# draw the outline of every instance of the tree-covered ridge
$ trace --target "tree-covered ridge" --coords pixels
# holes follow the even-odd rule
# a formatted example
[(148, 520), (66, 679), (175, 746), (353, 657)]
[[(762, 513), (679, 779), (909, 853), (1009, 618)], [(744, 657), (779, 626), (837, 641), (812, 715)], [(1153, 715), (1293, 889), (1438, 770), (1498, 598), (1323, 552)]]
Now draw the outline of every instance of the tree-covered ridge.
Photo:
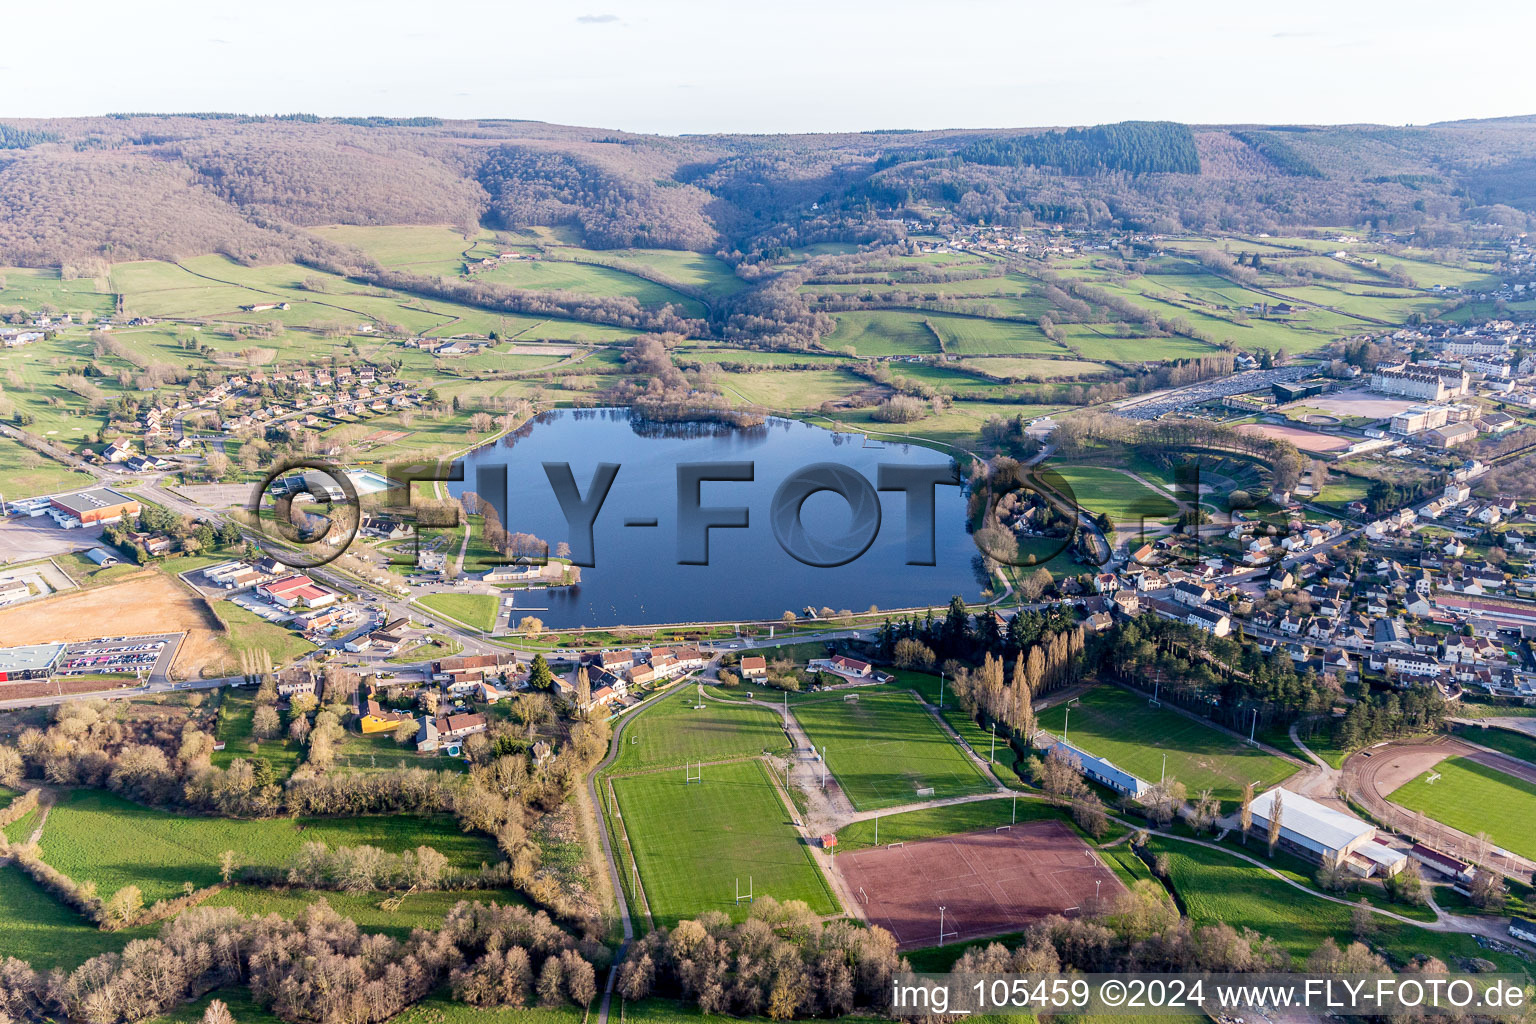
[(1296, 151), (1289, 143), (1275, 133), (1255, 131), (1232, 131), (1232, 135), (1243, 142), (1287, 175), (1316, 178), (1321, 178), (1325, 175), (1316, 165)]
[(59, 137), (56, 133), (46, 131), (18, 129), (4, 124), (0, 124), (0, 150), (9, 149), (23, 149), (43, 143), (57, 141)]
[(1090, 175), (1107, 172), (1199, 174), (1201, 164), (1189, 126), (1173, 122), (1124, 122), (1034, 135), (980, 140), (961, 149), (958, 154), (966, 162), (1003, 166), (1048, 166), (1069, 175)]

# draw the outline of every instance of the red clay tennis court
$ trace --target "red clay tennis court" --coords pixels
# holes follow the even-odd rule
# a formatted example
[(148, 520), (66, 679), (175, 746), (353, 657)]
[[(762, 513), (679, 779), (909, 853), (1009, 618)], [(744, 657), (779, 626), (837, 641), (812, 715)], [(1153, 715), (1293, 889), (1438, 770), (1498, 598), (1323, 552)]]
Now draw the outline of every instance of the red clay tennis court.
[(944, 907), (943, 920), (944, 943), (1014, 932), (1050, 914), (1075, 915), (1094, 912), (1096, 880), (1100, 905), (1107, 907), (1125, 889), (1119, 879), (1079, 837), (1060, 821), (1035, 821), (995, 831), (981, 831), (836, 855), (835, 862), (850, 892), (870, 922), (890, 930), (902, 948), (929, 947), (940, 942), (940, 907)]

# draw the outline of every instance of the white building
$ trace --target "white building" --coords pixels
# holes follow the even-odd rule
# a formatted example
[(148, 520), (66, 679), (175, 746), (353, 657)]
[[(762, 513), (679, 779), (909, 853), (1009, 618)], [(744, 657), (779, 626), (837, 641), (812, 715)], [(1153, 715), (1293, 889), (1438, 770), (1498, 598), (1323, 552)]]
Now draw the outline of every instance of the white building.
[(1342, 865), (1351, 853), (1375, 839), (1377, 830), (1367, 822), (1291, 791), (1272, 788), (1256, 796), (1250, 805), (1253, 831), (1261, 836), (1267, 835), (1276, 801), (1280, 801), (1279, 821), (1280, 829), (1280, 844), (1319, 862), (1330, 862)]

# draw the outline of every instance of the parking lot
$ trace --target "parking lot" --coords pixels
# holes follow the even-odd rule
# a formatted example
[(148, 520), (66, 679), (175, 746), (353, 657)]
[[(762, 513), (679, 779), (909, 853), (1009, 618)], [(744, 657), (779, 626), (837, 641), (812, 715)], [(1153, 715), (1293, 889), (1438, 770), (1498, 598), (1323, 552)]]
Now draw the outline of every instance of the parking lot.
[(101, 528), (97, 525), (67, 530), (59, 527), (50, 516), (27, 517), (13, 516), (0, 520), (0, 563), (21, 562), (70, 552), (86, 550), (100, 545)]
[(1288, 382), (1298, 380), (1316, 371), (1316, 366), (1297, 366), (1241, 372), (1222, 379), (1204, 382), (1121, 403), (1116, 410), (1118, 414), (1127, 418), (1145, 420), (1156, 419), (1165, 414), (1218, 399), (1265, 389), (1278, 382)]
[(174, 637), (156, 636), (152, 637), (115, 637), (89, 642), (70, 644), (67, 648), (58, 673), (63, 676), (105, 674), (140, 674), (149, 675), (169, 648), (174, 649)]

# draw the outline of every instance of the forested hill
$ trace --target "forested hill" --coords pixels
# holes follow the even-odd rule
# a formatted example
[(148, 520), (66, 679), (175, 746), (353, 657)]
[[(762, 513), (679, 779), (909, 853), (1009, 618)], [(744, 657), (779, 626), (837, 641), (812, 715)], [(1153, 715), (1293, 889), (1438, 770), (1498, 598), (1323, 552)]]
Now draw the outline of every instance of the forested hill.
[(1517, 118), (1411, 127), (1209, 126), (1143, 121), (1063, 129), (895, 131), (805, 136), (652, 136), (520, 121), (445, 121), (432, 118), (254, 117), (210, 114), (118, 114), (98, 118), (0, 121), (0, 264), (54, 265), (89, 259), (177, 258), (216, 251), (247, 262), (325, 257), (326, 244), (305, 229), (324, 224), (450, 223), (470, 227), (559, 226), (593, 249), (633, 246), (753, 253), (820, 242), (896, 241), (915, 229), (943, 232), (982, 222), (997, 225), (1053, 224), (1155, 231), (1279, 231), (1298, 225), (1382, 227), (1432, 245), (1456, 243), (1472, 225), (1480, 231), (1525, 231), (1536, 208), (1536, 119)]

